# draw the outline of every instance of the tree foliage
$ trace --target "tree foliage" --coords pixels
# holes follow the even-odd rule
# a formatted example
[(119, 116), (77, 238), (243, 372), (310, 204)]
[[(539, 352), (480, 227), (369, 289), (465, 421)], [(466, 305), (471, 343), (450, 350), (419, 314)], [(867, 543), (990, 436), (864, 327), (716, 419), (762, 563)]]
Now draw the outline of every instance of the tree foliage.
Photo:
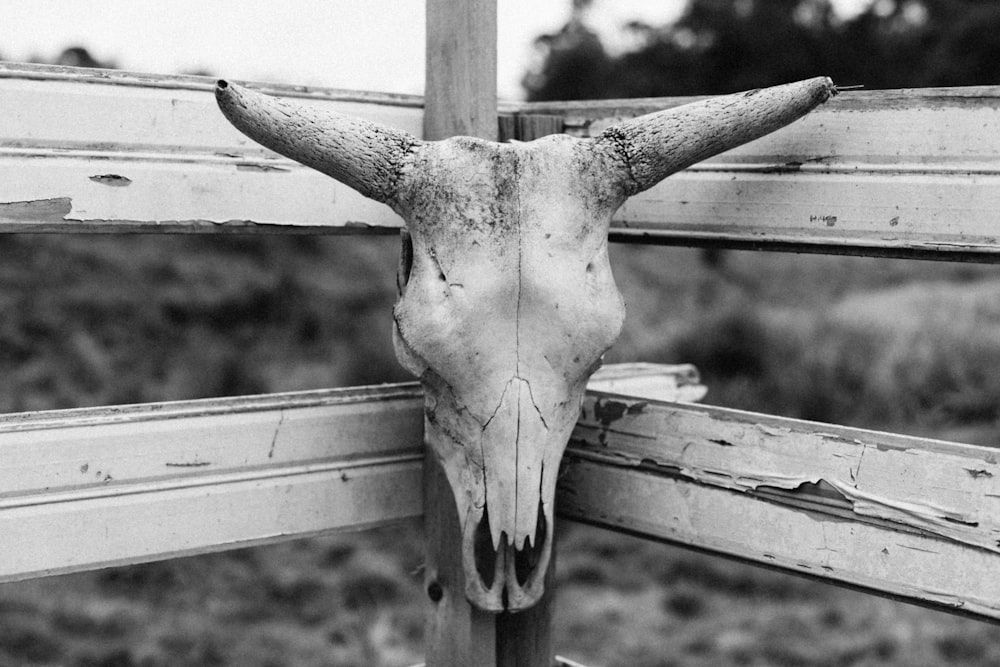
[(538, 67), (526, 75), (523, 81), (529, 100), (582, 99), (727, 93), (823, 75), (831, 76), (839, 85), (863, 84), (866, 89), (991, 84), (1000, 83), (1000, 4), (989, 0), (873, 0), (861, 13), (847, 18), (835, 12), (830, 0), (689, 0), (681, 17), (673, 24), (654, 26), (634, 21), (625, 27), (637, 46), (621, 54), (610, 54), (585, 20), (589, 0), (573, 0), (573, 16), (559, 31), (541, 36), (535, 41), (542, 57)]

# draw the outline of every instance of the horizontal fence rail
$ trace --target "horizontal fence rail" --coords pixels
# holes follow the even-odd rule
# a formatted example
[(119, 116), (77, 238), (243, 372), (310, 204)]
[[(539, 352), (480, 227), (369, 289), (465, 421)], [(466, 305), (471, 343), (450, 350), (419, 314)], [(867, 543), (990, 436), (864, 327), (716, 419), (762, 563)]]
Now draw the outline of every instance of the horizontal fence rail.
[[(613, 234), (618, 240), (947, 259), (997, 259), (1000, 218), (1000, 86), (844, 92), (784, 129), (691, 167), (630, 200), (619, 210)], [(578, 136), (594, 136), (621, 119), (688, 102), (695, 98), (526, 104), (518, 108), (521, 113), (561, 114), (567, 131)]]
[[(252, 545), (340, 529), (357, 530), (422, 515), (423, 397), (416, 383), (372, 388), (342, 389), (220, 399), (0, 415), (0, 582)], [(601, 370), (594, 383), (602, 388), (634, 389), (635, 393), (696, 400), (704, 392), (692, 367), (621, 363)]]
[[(566, 457), (557, 499), (560, 516), (708, 551), (992, 620), (1000, 619), (1000, 582), (994, 575), (1000, 563), (1000, 456), (995, 449), (846, 428), (686, 403), (667, 403), (647, 398), (656, 394), (696, 400), (702, 392), (690, 368), (635, 366), (628, 370), (612, 367), (592, 384)], [(422, 397), (416, 384), (253, 397), (11, 415), (0, 418), (0, 532), (0, 581), (4, 581), (264, 543), (330, 531), (365, 528), (420, 515), (422, 511)], [(629, 396), (598, 391), (610, 387)]]
[(7, 415), (0, 419), (0, 582), (257, 544), (333, 530), (372, 527), (421, 514), (422, 396), (415, 384), (372, 390), (337, 390), (227, 399)]
[[(615, 218), (611, 238), (623, 241), (957, 259), (996, 260), (1000, 249), (997, 232), (1000, 192), (1000, 87), (844, 92), (788, 128), (689, 168), (626, 203)], [(259, 147), (232, 128), (215, 108), (212, 79), (0, 63), (0, 232), (204, 232), (393, 233), (402, 223), (386, 206), (370, 202), (345, 186)], [(517, 127), (537, 117), (578, 136), (591, 136), (622, 119), (688, 102), (695, 97), (588, 102), (504, 104), (501, 126)], [(420, 97), (260, 84), (256, 88), (313, 105), (382, 122), (420, 136), (423, 111)]]
[[(71, 232), (251, 232), (272, 231), (327, 233), (366, 227), (393, 233), (402, 223), (387, 206), (370, 201), (326, 176), (260, 147), (233, 128), (218, 110), (214, 98), (214, 79), (0, 63), (0, 231)], [(421, 98), (264, 84), (256, 87), (267, 93), (294, 98), (296, 102), (363, 117), (419, 134), (423, 116)]]

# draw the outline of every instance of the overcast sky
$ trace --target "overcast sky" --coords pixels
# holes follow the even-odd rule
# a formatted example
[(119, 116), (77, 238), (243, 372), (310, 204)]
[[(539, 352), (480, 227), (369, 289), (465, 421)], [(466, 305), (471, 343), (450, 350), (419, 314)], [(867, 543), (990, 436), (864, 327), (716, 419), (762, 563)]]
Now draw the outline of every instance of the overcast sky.
[[(420, 0), (288, 0), (279, 3), (262, 0), (103, 0), (99, 2), (50, 0), (3, 0), (3, 19), (0, 23), (0, 58), (23, 61), (36, 54), (51, 59), (67, 46), (84, 45), (99, 59), (116, 61), (122, 69), (169, 74), (203, 68), (223, 77), (391, 92), (422, 93), (424, 74), (424, 3)], [(532, 62), (534, 37), (561, 27), (569, 16), (570, 0), (498, 0), (498, 88), (502, 98), (521, 98), (520, 78)], [(676, 19), (685, 0), (596, 0), (589, 20), (612, 46), (620, 25), (637, 18), (656, 25)], [(865, 0), (838, 0), (841, 4), (854, 5)]]

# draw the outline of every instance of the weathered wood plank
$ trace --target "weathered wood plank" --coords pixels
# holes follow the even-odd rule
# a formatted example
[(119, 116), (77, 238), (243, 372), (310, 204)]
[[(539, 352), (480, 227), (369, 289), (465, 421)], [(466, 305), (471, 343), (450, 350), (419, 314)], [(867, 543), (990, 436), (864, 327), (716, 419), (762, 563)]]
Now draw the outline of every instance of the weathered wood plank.
[(134, 232), (183, 233), (272, 233), (276, 231), (296, 233), (351, 233), (374, 226), (376, 232), (397, 233), (402, 222), (385, 206), (364, 198), (325, 176), (290, 162), (202, 156), (181, 158), (117, 153), (67, 153), (57, 150), (35, 151), (0, 151), (0, 230), (15, 232), (117, 233)]
[[(273, 153), (250, 141), (218, 116), (214, 100), (215, 79), (210, 77), (148, 74), (108, 70), (0, 62), (0, 79), (4, 94), (2, 105), (5, 121), (0, 133), (5, 145), (17, 145), (17, 140), (28, 146), (98, 148), (127, 146), (136, 151), (223, 154), (237, 148), (243, 156), (276, 157)], [(255, 82), (243, 84), (265, 93), (295, 99), (299, 103), (363, 117), (396, 126), (417, 136), (421, 134), (423, 97), (417, 96)], [(110, 112), (111, 118), (99, 117)]]
[[(627, 241), (995, 261), (998, 257), (997, 213), (1000, 197), (1000, 87), (845, 92), (800, 121), (779, 132), (692, 167), (626, 203), (616, 217), (611, 238)], [(215, 109), (210, 79), (38, 66), (2, 64), (0, 74), (0, 232), (190, 232), (391, 233), (402, 224), (388, 207), (368, 202), (349, 189), (258, 147), (230, 127)], [(261, 90), (397, 126), (420, 137), (423, 123), (422, 98), (260, 84)], [(510, 125), (541, 114), (562, 119), (568, 132), (587, 137), (624, 118), (686, 102), (694, 97), (611, 101), (501, 105), (501, 113)]]
[(427, 113), (424, 118), (424, 137), (433, 140), (460, 135), (496, 140), (498, 131), (496, 82), (497, 78), (497, 0), (427, 0), (426, 5), (426, 64), (425, 93)]
[(694, 366), (689, 364), (679, 364), (675, 365), (640, 362), (629, 362), (604, 366), (591, 376), (588, 387), (591, 391), (621, 394), (625, 394), (635, 398), (646, 398), (660, 401), (683, 402), (697, 402), (707, 394), (707, 388), (700, 383), (700, 374)]
[(1000, 564), (1000, 456), (995, 449), (887, 434), (702, 406), (660, 403), (591, 393), (567, 455), (559, 502), (560, 512), (567, 517), (698, 548), (909, 600), (996, 620), (1000, 619), (1000, 581), (993, 575)]
[[(929, 257), (997, 259), (997, 209), (1000, 197), (1000, 87), (845, 92), (785, 129), (699, 164), (627, 202), (618, 213), (612, 235), (617, 240)], [(563, 113), (569, 133), (590, 137), (622, 119), (691, 101), (694, 97), (640, 100), (526, 104), (519, 107), (520, 113)]]
[(12, 415), (0, 418), (0, 503), (0, 582), (249, 545), (339, 529), (356, 529), (420, 515), (422, 396), (414, 384), (371, 390), (336, 390), (256, 397)]
[[(317, 233), (355, 231), (354, 226), (375, 227), (391, 233), (402, 223), (388, 207), (364, 199), (348, 187), (260, 147), (234, 129), (219, 113), (212, 93), (214, 81), (204, 77), (172, 77), (97, 70), (0, 64), (0, 227), (0, 231), (76, 232), (245, 232), (282, 230)], [(421, 135), (422, 98), (251, 83), (265, 92), (294, 98), (300, 103), (360, 116)]]

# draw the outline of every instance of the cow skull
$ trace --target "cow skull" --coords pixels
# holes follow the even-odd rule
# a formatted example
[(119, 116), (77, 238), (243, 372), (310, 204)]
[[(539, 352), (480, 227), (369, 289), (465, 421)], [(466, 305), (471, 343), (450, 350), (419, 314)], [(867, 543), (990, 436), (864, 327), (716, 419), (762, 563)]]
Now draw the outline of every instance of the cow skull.
[(553, 501), (560, 460), (578, 416), (586, 382), (623, 325), (624, 305), (612, 276), (606, 248), (610, 218), (626, 199), (693, 163), (763, 135), (797, 119), (836, 92), (827, 77), (706, 100), (625, 121), (586, 141), (557, 134), (526, 143), (502, 144), (465, 137), (425, 143), (401, 131), (352, 117), (304, 108), (220, 81), (216, 93), (221, 110), (238, 129), (265, 146), (316, 169), (393, 208), (407, 223), (398, 277), (399, 298), (394, 311), (396, 353), (403, 365), (420, 378), (425, 390), (425, 440), (442, 462), (456, 500), (463, 533), (463, 560), (469, 600), (481, 609), (517, 611), (532, 606), (541, 596), (553, 538)]

